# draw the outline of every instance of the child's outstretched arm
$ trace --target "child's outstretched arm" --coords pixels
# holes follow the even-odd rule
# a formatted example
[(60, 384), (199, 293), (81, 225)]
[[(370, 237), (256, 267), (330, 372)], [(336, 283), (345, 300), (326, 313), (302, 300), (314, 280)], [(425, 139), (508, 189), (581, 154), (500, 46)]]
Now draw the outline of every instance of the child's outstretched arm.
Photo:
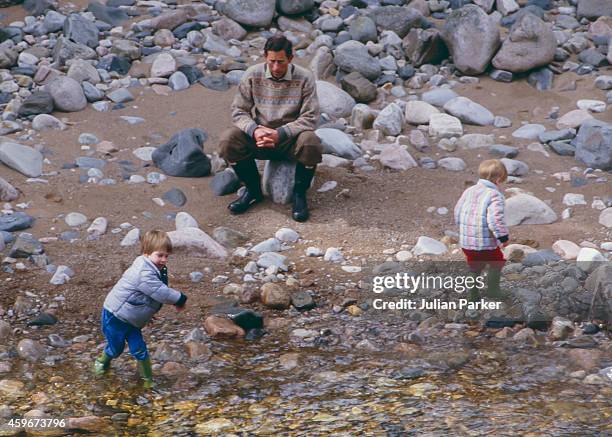
[(505, 210), (504, 199), (502, 195), (497, 193), (492, 196), (490, 205), (487, 209), (487, 223), (490, 230), (498, 241), (503, 244), (508, 242), (509, 236), (509, 232), (505, 220)]
[(138, 290), (158, 302), (165, 304), (176, 304), (184, 296), (183, 303), (188, 298), (180, 292), (165, 285), (154, 272), (147, 270), (143, 270), (140, 274), (139, 279)]

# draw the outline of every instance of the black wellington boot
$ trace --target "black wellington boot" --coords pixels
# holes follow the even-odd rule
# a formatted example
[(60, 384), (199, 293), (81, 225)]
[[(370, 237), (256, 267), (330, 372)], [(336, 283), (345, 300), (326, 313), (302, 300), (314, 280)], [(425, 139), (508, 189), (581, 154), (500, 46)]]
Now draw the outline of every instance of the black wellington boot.
[(234, 165), (232, 166), (237, 176), (244, 184), (246, 188), (243, 193), (239, 198), (228, 205), (228, 208), (232, 214), (240, 214), (245, 212), (253, 205), (262, 201), (263, 199), (260, 182), (260, 176), (254, 159), (246, 159), (248, 160), (239, 161)]
[(316, 170), (316, 166), (309, 168), (305, 167), (302, 163), (298, 162), (296, 166), (295, 179), (295, 183), (293, 193), (293, 198), (292, 217), (295, 221), (302, 222), (306, 221), (309, 217), (309, 213), (306, 196), (306, 193), (310, 186)]

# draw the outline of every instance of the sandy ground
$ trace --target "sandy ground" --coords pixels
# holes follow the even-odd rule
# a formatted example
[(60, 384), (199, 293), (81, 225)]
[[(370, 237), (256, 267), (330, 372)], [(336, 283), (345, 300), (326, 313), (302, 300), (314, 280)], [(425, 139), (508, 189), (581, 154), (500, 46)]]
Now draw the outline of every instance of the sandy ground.
[[(180, 211), (190, 212), (209, 235), (216, 226), (227, 226), (246, 233), (254, 244), (272, 236), (277, 229), (286, 226), (293, 228), (307, 241), (296, 246), (341, 247), (355, 265), (368, 258), (385, 260), (382, 250), (415, 244), (420, 234), (440, 238), (447, 229), (456, 229), (452, 221), (452, 209), (464, 188), (475, 181), (478, 163), (487, 156), (486, 151), (459, 150), (446, 155), (464, 158), (468, 171), (458, 173), (418, 168), (400, 172), (378, 169), (371, 173), (320, 167), (315, 180), (315, 190), (328, 180), (337, 180), (338, 188), (328, 193), (310, 193), (312, 218), (303, 224), (291, 221), (289, 205), (275, 205), (267, 201), (240, 217), (228, 215), (226, 206), (235, 196), (215, 197), (209, 187), (210, 178), (192, 179), (170, 177), (158, 187), (147, 184), (128, 185), (122, 180), (117, 162), (109, 162), (104, 170), (105, 176), (118, 179), (116, 186), (102, 186), (79, 183), (79, 171), (61, 169), (62, 165), (93, 152), (82, 151), (77, 139), (82, 132), (94, 133), (102, 140), (112, 141), (120, 150), (109, 161), (127, 160), (143, 165), (131, 152), (138, 147), (162, 144), (180, 129), (195, 127), (205, 130), (210, 136), (204, 147), (207, 153), (215, 151), (220, 133), (230, 125), (229, 106), (236, 87), (222, 94), (196, 85), (187, 90), (161, 96), (146, 88), (131, 89), (137, 99), (122, 109), (100, 114), (90, 108), (78, 113), (55, 113), (70, 124), (69, 130), (37, 134), (35, 143), (45, 144), (51, 165), (45, 165), (45, 172), (58, 171), (58, 176), (46, 177), (50, 184), (25, 183), (25, 176), (0, 165), (0, 174), (24, 193), (17, 202), (30, 202), (27, 212), (38, 219), (30, 231), (37, 237), (57, 236), (68, 228), (61, 215), (78, 210), (91, 220), (99, 216), (108, 217), (110, 230), (127, 221), (144, 230), (159, 228), (172, 231), (174, 223), (166, 218), (167, 214)], [(574, 207), (572, 218), (549, 225), (511, 228), (511, 242), (534, 240), (542, 248), (549, 248), (556, 239), (608, 241), (612, 238), (596, 221), (600, 213), (589, 206), (595, 196), (612, 195), (612, 182), (573, 187), (552, 177), (553, 173), (583, 166), (571, 157), (548, 156), (525, 149), (529, 142), (514, 140), (510, 134), (524, 122), (541, 123), (554, 130), (554, 121), (546, 118), (552, 107), (559, 106), (561, 115), (575, 108), (577, 99), (605, 99), (605, 92), (594, 88), (594, 76), (576, 76), (569, 72), (556, 81), (577, 80), (578, 90), (566, 92), (551, 91), (539, 92), (523, 81), (507, 84), (495, 82), (484, 76), (477, 85), (462, 85), (454, 90), (490, 109), (494, 114), (511, 118), (513, 127), (505, 129), (465, 126), (465, 133), (494, 133), (501, 143), (518, 146), (521, 151), (517, 158), (527, 163), (531, 170), (518, 187), (529, 191), (541, 199), (548, 200), (559, 215), (564, 208), (562, 198), (567, 192), (584, 194), (589, 205)], [(124, 234), (107, 234), (100, 241), (88, 242), (83, 227), (80, 240), (73, 243), (59, 241), (45, 245), (46, 251), (53, 263), (70, 265), (76, 272), (75, 278), (64, 288), (48, 285), (49, 274), (33, 270), (12, 275), (0, 273), (1, 288), (0, 303), (9, 307), (17, 294), (27, 291), (73, 296), (67, 302), (66, 318), (72, 310), (97, 315), (105, 293), (137, 253), (136, 248), (119, 248), (119, 242)], [(203, 296), (213, 291), (209, 274), (201, 284), (192, 285), (188, 280), (188, 272), (212, 265), (216, 274), (231, 273), (228, 264), (178, 255), (169, 262), (175, 287), (182, 286), (194, 296)], [(298, 262), (298, 272), (308, 266), (316, 270), (310, 276), (319, 279), (318, 292), (326, 293), (325, 276), (346, 277), (337, 265), (328, 265), (320, 260), (297, 260), (304, 251), (296, 250), (289, 256)], [(188, 198), (187, 204), (179, 209), (169, 205), (159, 207), (151, 201), (173, 187), (180, 188)], [(2, 23), (8, 23), (25, 15), (17, 7), (1, 10)], [(118, 118), (123, 115), (144, 117), (145, 123), (132, 126)], [(445, 216), (426, 212), (429, 206), (448, 208), (451, 213)], [(428, 156), (439, 160), (446, 153), (432, 144)], [(595, 117), (612, 123), (612, 110)], [(142, 175), (157, 169), (149, 167), (138, 172)], [(424, 155), (411, 148), (415, 160)], [(142, 215), (146, 210), (154, 215), (151, 220)], [(349, 189), (347, 196), (336, 196), (343, 189)], [(611, 68), (601, 70), (599, 74), (610, 74)], [(544, 187), (556, 187), (554, 194)]]

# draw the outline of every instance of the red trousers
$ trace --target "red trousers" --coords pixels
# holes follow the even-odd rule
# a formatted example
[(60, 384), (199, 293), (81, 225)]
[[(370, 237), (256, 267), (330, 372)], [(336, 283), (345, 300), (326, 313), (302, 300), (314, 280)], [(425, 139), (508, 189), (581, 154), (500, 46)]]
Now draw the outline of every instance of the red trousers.
[(488, 264), (491, 269), (501, 270), (506, 262), (502, 251), (498, 246), (496, 249), (490, 250), (476, 250), (462, 249), (462, 250), (466, 257), (468, 266), (471, 272), (477, 273), (481, 273)]

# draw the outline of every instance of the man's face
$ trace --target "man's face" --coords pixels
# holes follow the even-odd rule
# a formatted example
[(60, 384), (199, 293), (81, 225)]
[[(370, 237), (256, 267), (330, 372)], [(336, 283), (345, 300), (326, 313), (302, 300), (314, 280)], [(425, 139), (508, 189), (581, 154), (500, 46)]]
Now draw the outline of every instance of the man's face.
[(292, 60), (292, 56), (287, 57), (285, 51), (280, 51), (276, 52), (272, 51), (268, 51), (265, 55), (268, 68), (272, 75), (276, 79), (281, 79), (285, 75)]

